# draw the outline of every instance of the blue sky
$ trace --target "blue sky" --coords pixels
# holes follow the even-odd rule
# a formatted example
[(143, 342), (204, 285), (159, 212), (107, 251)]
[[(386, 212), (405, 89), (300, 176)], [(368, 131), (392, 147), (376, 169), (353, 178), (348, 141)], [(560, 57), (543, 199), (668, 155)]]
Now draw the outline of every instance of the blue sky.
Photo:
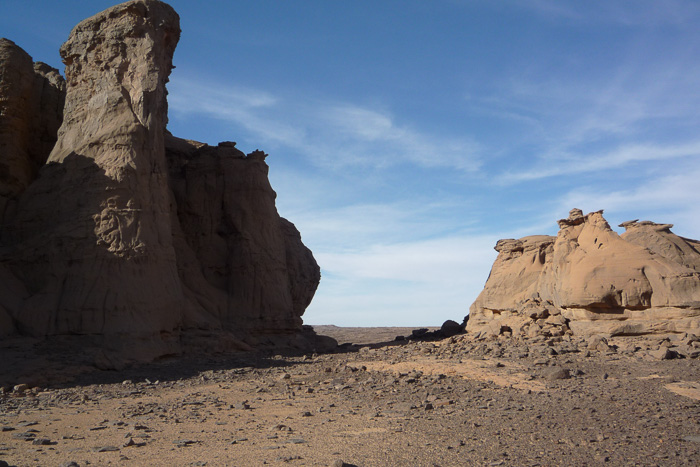
[[(637, 218), (675, 224), (676, 234), (700, 238), (700, 28), (700, 2), (680, 0), (574, 1), (539, 0), (223, 1), (198, 2), (175, 0), (168, 2), (179, 12), (183, 30), (170, 83), (170, 130), (178, 136), (210, 143), (233, 139), (243, 151), (266, 150), (280, 214), (295, 223), (323, 269), (321, 285), (304, 318), (306, 323), (364, 326), (440, 325), (445, 319), (461, 320), (482, 288), (496, 254), (493, 247), (498, 239), (557, 233), (556, 221), (576, 206), (587, 212), (602, 209), (611, 225)], [(77, 22), (116, 3), (107, 0), (72, 1), (1, 0), (0, 34), (16, 42), (35, 58), (63, 70), (57, 50)]]

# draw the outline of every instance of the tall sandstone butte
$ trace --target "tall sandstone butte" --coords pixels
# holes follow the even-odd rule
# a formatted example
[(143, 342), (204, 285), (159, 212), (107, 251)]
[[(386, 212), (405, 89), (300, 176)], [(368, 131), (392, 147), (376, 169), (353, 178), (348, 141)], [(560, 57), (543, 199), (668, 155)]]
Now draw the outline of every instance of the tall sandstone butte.
[(627, 231), (621, 236), (612, 230), (600, 211), (586, 215), (574, 208), (568, 218), (559, 221), (560, 231), (556, 237), (536, 236), (498, 241), (496, 249), (499, 253), (483, 291), (471, 306), (467, 330), (474, 333), (497, 334), (508, 331), (514, 335), (562, 335), (568, 328), (576, 335), (633, 335), (692, 332), (700, 335), (700, 242), (680, 237), (670, 231), (672, 225), (633, 221), (621, 224)]
[[(3, 200), (0, 240), (0, 334), (97, 336), (106, 354), (104, 361), (144, 359), (178, 351), (195, 336), (205, 336), (196, 345), (218, 349), (225, 335), (258, 343), (268, 336), (287, 336), (287, 341), (300, 345), (301, 318), (319, 283), (321, 271), (293, 225), (278, 215), (262, 151), (245, 155), (228, 142), (215, 147), (175, 138), (166, 131), (167, 113), (166, 86), (180, 32), (178, 15), (170, 6), (157, 0), (135, 0), (112, 7), (78, 24), (60, 50), (66, 69), (65, 108), (57, 140), (47, 160), (28, 155), (25, 146), (38, 139), (30, 127), (38, 121), (26, 104), (36, 98), (36, 90), (26, 89), (22, 76), (31, 72), (31, 58), (19, 48), (9, 50), (23, 62), (17, 68), (3, 60), (10, 41), (0, 42), (0, 91), (12, 118), (0, 119), (0, 195)], [(55, 111), (46, 105), (37, 114)]]

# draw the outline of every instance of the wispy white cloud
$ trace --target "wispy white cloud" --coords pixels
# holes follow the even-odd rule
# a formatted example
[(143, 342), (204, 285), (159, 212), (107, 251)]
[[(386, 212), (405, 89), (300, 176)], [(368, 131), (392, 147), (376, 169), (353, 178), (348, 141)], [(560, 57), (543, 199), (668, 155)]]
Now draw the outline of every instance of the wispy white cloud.
[(698, 190), (697, 186), (700, 179), (700, 159), (685, 170), (675, 170), (653, 179), (642, 185), (630, 187), (614, 187), (604, 188), (592, 186), (576, 187), (563, 196), (558, 208), (562, 210), (577, 206), (587, 212), (604, 208), (611, 223), (615, 225), (627, 220), (643, 217), (656, 222), (676, 224), (674, 231), (680, 235), (697, 238), (700, 234), (700, 205), (695, 200)]
[(700, 66), (690, 58), (697, 53), (692, 43), (682, 50), (673, 50), (650, 66), (649, 57), (633, 54), (607, 74), (576, 77), (564, 69), (544, 77), (540, 71), (525, 71), (521, 77), (503, 81), (493, 94), (468, 98), (467, 105), (474, 108), (491, 107), (497, 115), (524, 123), (529, 131), (512, 132), (512, 138), (504, 138), (495, 152), (511, 158), (509, 166), (498, 180), (505, 183), (524, 182), (562, 175), (572, 175), (620, 168), (644, 161), (679, 160), (700, 155), (700, 143), (695, 130), (700, 123), (700, 115), (697, 111), (700, 101), (696, 83), (700, 76)]
[(529, 170), (513, 172), (506, 172), (501, 179), (502, 183), (506, 183), (522, 181), (529, 181), (563, 175), (570, 175), (594, 172), (604, 170), (618, 169), (631, 163), (638, 162), (666, 160), (685, 158), (700, 158), (700, 140), (685, 144), (671, 144), (665, 145), (653, 144), (627, 144), (602, 154), (580, 154), (566, 153), (560, 154), (556, 162), (549, 161)]
[(203, 115), (216, 119), (233, 123), (258, 137), (272, 142), (297, 145), (301, 144), (305, 136), (303, 132), (292, 124), (283, 120), (278, 120), (266, 118), (266, 114), (278, 108), (281, 103), (279, 99), (270, 93), (264, 91), (232, 85), (222, 86), (211, 84), (205, 80), (182, 77), (174, 77), (168, 86), (169, 92), (169, 109), (177, 116), (192, 118), (197, 115)]
[(483, 287), (496, 254), (493, 248), (496, 241), (492, 236), (473, 236), (466, 235), (444, 237), (427, 240), (385, 245), (375, 244), (352, 251), (319, 253), (317, 257), (324, 269), (321, 286), (323, 290), (314, 301), (304, 317), (305, 321), (316, 324), (327, 323), (350, 326), (354, 323), (376, 323), (383, 326), (400, 325), (438, 325), (448, 319), (460, 321), (468, 313), (468, 309)]
[(330, 323), (340, 325), (414, 325), (439, 324), (448, 319), (461, 320), (484, 285), (496, 253), (493, 248), (499, 238), (497, 233), (485, 234), (478, 229), (480, 207), (468, 202), (461, 203), (455, 199), (437, 200), (420, 199), (421, 195), (392, 202), (385, 201), (365, 202), (345, 199), (345, 204), (320, 207), (312, 199), (327, 188), (327, 183), (310, 180), (303, 185), (311, 185), (310, 198), (302, 197), (296, 201), (286, 199), (282, 213), (293, 221), (302, 233), (303, 242), (310, 247), (322, 269), (322, 279), (316, 296), (304, 317), (305, 322), (313, 324)]
[(339, 170), (349, 167), (366, 167), (385, 168), (403, 164), (409, 164), (429, 168), (451, 168), (466, 172), (473, 172), (479, 168), (482, 147), (472, 139), (465, 137), (458, 138), (428, 133), (412, 127), (409, 123), (400, 123), (389, 111), (334, 101), (325, 101), (313, 96), (280, 96), (261, 90), (240, 88), (233, 85), (224, 85), (199, 78), (173, 77), (170, 86), (170, 108), (176, 115), (195, 114), (229, 122), (248, 132), (263, 145), (288, 148), (308, 157), (319, 166)]
[(559, 20), (563, 19), (581, 22), (615, 23), (630, 26), (648, 26), (689, 23), (700, 13), (700, 6), (695, 2), (687, 0), (668, 0), (661, 2), (654, 0), (627, 0), (611, 2), (596, 2), (594, 6), (588, 2), (565, 2), (558, 0), (514, 0), (510, 2), (553, 20)]

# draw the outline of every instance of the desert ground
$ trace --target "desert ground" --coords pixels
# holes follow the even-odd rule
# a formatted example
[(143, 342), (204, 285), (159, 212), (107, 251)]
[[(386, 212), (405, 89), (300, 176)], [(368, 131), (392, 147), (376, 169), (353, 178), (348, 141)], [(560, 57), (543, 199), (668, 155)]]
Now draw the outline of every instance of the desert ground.
[(242, 352), (203, 357), (170, 358), (117, 371), (97, 371), (84, 367), (70, 376), (32, 386), (6, 387), (0, 398), (0, 465), (35, 466), (137, 465), (220, 466), (281, 465), (314, 466), (459, 466), (641, 465), (645, 466), (700, 465), (700, 366), (697, 358), (659, 359), (658, 349), (675, 345), (672, 339), (617, 337), (601, 347), (569, 336), (551, 339), (514, 340), (503, 337), (479, 340), (463, 335), (438, 340), (394, 339), (396, 335), (411, 336), (411, 328), (342, 328), (320, 325), (315, 331), (335, 338), (342, 344), (334, 354), (289, 354)]

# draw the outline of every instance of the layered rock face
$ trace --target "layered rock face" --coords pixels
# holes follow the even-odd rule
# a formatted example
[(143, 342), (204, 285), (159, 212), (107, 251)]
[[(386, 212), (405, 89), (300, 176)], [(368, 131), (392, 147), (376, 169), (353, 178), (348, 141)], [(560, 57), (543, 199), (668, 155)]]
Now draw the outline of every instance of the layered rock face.
[(311, 253), (303, 244), (299, 232), (288, 220), (279, 217), (275, 208), (275, 194), (269, 183), (266, 156), (261, 150), (246, 155), (235, 147), (235, 143), (225, 142), (213, 147), (167, 135), (166, 144), (171, 187), (178, 221), (173, 228), (180, 275), (188, 308), (185, 319), (194, 324), (212, 320), (232, 329), (257, 329), (262, 334), (299, 329), (301, 325), (301, 316), (313, 297), (320, 280), (320, 270)]
[(301, 329), (301, 316), (314, 294), (321, 276), (318, 266), (293, 225), (278, 215), (263, 153), (258, 151), (246, 156), (230, 143), (213, 147), (172, 137), (165, 129), (167, 122), (166, 86), (180, 32), (179, 17), (169, 5), (156, 0), (134, 0), (109, 9), (77, 25), (60, 51), (66, 67), (65, 109), (56, 140), (56, 102), (62, 102), (63, 83), (58, 74), (33, 65), (29, 56), (9, 41), (0, 41), (0, 87), (3, 118), (0, 122), (0, 198), (4, 196), (0, 234), (0, 334), (96, 336), (107, 353), (103, 361), (145, 359), (180, 351), (185, 334), (211, 336), (223, 333), (258, 344), (261, 335), (297, 335)]
[(65, 96), (65, 83), (58, 71), (41, 62), (34, 63), (27, 53), (10, 40), (0, 38), (0, 155), (0, 215), (4, 214), (8, 201), (22, 193), (35, 178), (39, 168), (45, 163), (57, 139), (57, 131), (61, 123)]
[(526, 237), (519, 240), (500, 240), (495, 248), (499, 253), (483, 291), (471, 307), (467, 330), (473, 333), (558, 336), (570, 331), (577, 335), (632, 335), (662, 333), (700, 332), (700, 255), (699, 242), (677, 236), (670, 231), (671, 225), (632, 221), (620, 225), (628, 230), (621, 236), (612, 230), (600, 211), (585, 215), (575, 208), (568, 218), (559, 221), (560, 231), (556, 237), (542, 236)]

